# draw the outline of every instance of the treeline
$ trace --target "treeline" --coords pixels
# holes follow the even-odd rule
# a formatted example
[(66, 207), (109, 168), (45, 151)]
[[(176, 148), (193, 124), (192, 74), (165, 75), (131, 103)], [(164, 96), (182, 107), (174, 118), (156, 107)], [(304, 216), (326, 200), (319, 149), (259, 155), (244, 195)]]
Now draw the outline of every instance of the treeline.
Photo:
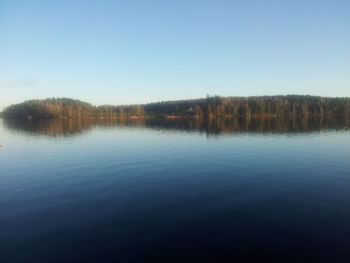
[(31, 100), (27, 101), (7, 107), (1, 115), (6, 118), (37, 119), (63, 119), (101, 117), (105, 118), (108, 117), (114, 117), (121, 116), (125, 117), (138, 116), (143, 116), (145, 113), (142, 105), (114, 106), (109, 105), (95, 106), (83, 101), (66, 98), (50, 98), (52, 99), (36, 100)]
[(181, 118), (185, 117), (202, 118), (225, 117), (242, 117), (247, 118), (256, 116), (261, 117), (288, 116), (304, 116), (309, 115), (316, 116), (333, 115), (350, 116), (350, 98), (336, 98), (309, 96), (291, 95), (286, 96), (271, 96), (249, 97), (229, 97), (209, 96), (203, 99), (176, 101), (160, 102), (141, 105), (133, 105), (115, 106), (111, 105), (95, 106), (88, 103), (67, 98), (57, 98), (41, 100), (31, 100), (18, 104), (9, 106), (3, 113), (3, 117), (12, 118), (82, 118), (86, 117), (101, 118), (136, 118), (148, 116), (155, 116), (169, 118)]
[(37, 100), (31, 100), (27, 101), (7, 107), (2, 114), (4, 117), (11, 118), (79, 118), (83, 116), (88, 116), (92, 113), (92, 108), (91, 104), (77, 100), (72, 99), (68, 98), (51, 98), (53, 99)]
[(190, 100), (167, 102), (154, 103), (145, 105), (146, 112), (150, 114), (161, 114), (185, 116), (203, 117), (229, 117), (272, 116), (292, 116), (333, 114), (340, 115), (350, 115), (350, 98), (336, 98), (309, 96), (291, 95), (286, 96), (270, 96), (248, 97), (229, 97), (209, 96), (205, 99)]

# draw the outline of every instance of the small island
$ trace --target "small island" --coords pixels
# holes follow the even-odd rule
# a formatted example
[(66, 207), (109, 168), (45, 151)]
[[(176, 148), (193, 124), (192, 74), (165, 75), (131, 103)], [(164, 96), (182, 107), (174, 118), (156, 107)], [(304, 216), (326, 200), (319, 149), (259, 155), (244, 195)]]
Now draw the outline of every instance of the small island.
[(288, 95), (286, 96), (263, 96), (241, 97), (231, 97), (209, 96), (205, 98), (189, 100), (168, 101), (145, 104), (129, 105), (109, 105), (95, 106), (89, 103), (68, 98), (53, 98), (41, 100), (31, 100), (27, 101), (7, 107), (1, 115), (5, 118), (30, 119), (61, 119), (84, 118), (148, 118), (157, 117), (170, 119), (175, 118), (237, 118), (291, 116), (341, 116), (350, 117), (350, 98), (338, 98), (298, 95)]

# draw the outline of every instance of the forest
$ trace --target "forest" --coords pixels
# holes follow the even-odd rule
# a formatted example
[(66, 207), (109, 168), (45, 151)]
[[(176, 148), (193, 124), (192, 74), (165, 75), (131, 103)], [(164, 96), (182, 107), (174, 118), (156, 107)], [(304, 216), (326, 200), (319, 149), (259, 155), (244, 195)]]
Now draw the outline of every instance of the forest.
[(340, 97), (336, 98), (301, 95), (287, 95), (285, 96), (267, 96), (245, 97), (231, 97), (209, 96), (201, 99), (174, 101), (168, 101), (145, 104), (129, 105), (109, 105), (95, 106), (89, 103), (68, 98), (53, 98), (41, 100), (31, 100), (27, 101), (7, 107), (1, 114), (3, 118), (41, 119), (46, 118), (53, 119), (90, 118), (140, 118), (149, 117), (172, 118), (233, 118), (291, 116), (325, 116), (336, 115), (350, 117), (350, 98)]

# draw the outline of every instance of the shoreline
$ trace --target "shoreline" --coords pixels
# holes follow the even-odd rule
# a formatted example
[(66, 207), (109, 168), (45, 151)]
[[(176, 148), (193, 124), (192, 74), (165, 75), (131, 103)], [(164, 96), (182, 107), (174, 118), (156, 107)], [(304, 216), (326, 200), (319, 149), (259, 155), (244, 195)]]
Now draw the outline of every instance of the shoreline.
[(293, 115), (289, 114), (261, 114), (239, 115), (216, 115), (204, 116), (182, 115), (170, 115), (165, 114), (161, 115), (146, 115), (138, 116), (134, 115), (126, 116), (84, 116), (62, 117), (33, 117), (29, 115), (26, 117), (9, 117), (1, 116), (0, 119), (4, 119), (9, 120), (13, 119), (18, 120), (66, 120), (89, 119), (99, 119), (104, 120), (108, 119), (112, 120), (124, 120), (129, 119), (133, 120), (152, 119), (161, 119), (165, 120), (180, 119), (196, 119), (200, 120), (207, 119), (247, 119), (251, 118), (256, 119), (265, 119), (288, 118), (319, 118), (342, 117), (347, 117), (347, 114), (336, 114), (332, 113), (322, 114), (306, 113), (308, 114), (297, 114)]

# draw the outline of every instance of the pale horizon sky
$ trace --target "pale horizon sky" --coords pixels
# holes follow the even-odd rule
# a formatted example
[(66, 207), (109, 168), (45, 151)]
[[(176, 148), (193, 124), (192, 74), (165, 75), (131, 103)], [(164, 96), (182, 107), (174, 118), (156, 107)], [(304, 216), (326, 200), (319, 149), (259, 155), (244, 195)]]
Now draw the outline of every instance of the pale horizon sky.
[(63, 0), (59, 1), (1, 0), (0, 8), (0, 111), (6, 106), (26, 100), (53, 97), (70, 97), (96, 104), (132, 104), (168, 100), (200, 98), (207, 94), (225, 96), (243, 96), (305, 94), (337, 97), (350, 96), (350, 1), (342, 0), (228, 1), (217, 0), (157, 1), (105, 1)]

